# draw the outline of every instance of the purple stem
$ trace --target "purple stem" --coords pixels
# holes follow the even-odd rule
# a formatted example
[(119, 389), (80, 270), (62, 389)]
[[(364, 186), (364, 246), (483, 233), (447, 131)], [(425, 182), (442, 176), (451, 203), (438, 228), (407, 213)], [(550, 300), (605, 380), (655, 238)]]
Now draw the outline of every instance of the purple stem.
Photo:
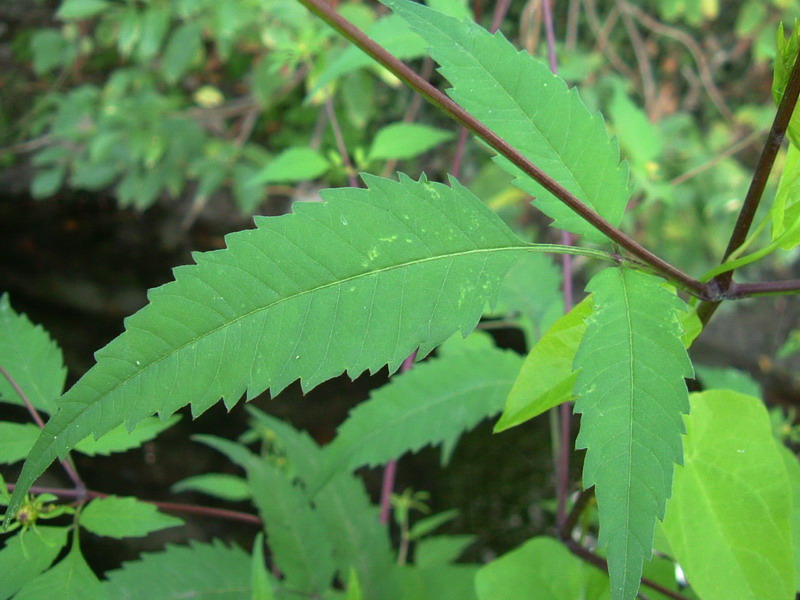
[(359, 187), (359, 185), (354, 166), (350, 160), (348, 152), (334, 108), (332, 97), (328, 96), (325, 101), (325, 106), (328, 116), (341, 157), (347, 173), (348, 182), (351, 187)]
[[(391, 496), (393, 492), (396, 474), (397, 460), (391, 460), (386, 465), (384, 469), (381, 491), (380, 508), (380, 523), (384, 524), (388, 523), (391, 509)], [(400, 368), (400, 372), (404, 373), (410, 370), (413, 366), (417, 352), (415, 351), (405, 359)]]
[[(10, 384), (14, 390), (22, 400), (26, 408), (34, 421), (40, 429), (44, 429), (45, 425), (40, 415), (28, 397), (9, 372), (0, 364), (0, 373)], [(86, 493), (86, 487), (70, 458), (68, 457), (59, 461), (75, 487), (77, 497), (82, 498)]]
[[(193, 505), (180, 503), (164, 502), (138, 499), (139, 501), (148, 503), (156, 506), (160, 509), (168, 512), (198, 515), (246, 522), (259, 526), (264, 523), (258, 516), (247, 513), (225, 509)], [(30, 486), (29, 491), (35, 494), (52, 494), (59, 497), (85, 499), (110, 497), (111, 494), (86, 489), (82, 493), (78, 490), (37, 486)], [(13, 490), (17, 484), (7, 483), (8, 490)]]

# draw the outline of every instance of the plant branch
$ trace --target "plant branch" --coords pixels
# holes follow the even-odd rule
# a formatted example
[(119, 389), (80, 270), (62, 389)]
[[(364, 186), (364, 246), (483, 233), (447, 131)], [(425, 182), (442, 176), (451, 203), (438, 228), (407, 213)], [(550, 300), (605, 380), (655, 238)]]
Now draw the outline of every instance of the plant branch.
[(559, 528), (558, 534), (561, 540), (572, 540), (572, 532), (576, 527), (578, 520), (585, 509), (594, 496), (594, 487), (582, 490), (578, 495), (569, 514), (563, 523)]
[(724, 299), (737, 300), (750, 297), (795, 294), (800, 293), (800, 280), (792, 280), (774, 281), (750, 283), (732, 283), (724, 294)]
[[(0, 373), (8, 382), (23, 402), (25, 406), (35, 423), (40, 429), (44, 429), (45, 425), (40, 415), (26, 394), (19, 385), (13, 376), (0, 364)], [(86, 492), (86, 487), (69, 456), (59, 462), (75, 487), (75, 492), (78, 497), (84, 497)]]
[[(137, 500), (151, 504), (166, 512), (189, 514), (194, 514), (208, 517), (245, 522), (260, 526), (264, 524), (258, 516), (248, 513), (213, 507), (201, 506), (188, 504), (145, 500), (136, 498)], [(52, 494), (59, 497), (68, 498), (105, 498), (113, 495), (106, 493), (87, 489), (81, 494), (76, 490), (70, 489), (34, 486), (30, 486), (29, 491), (35, 494)], [(16, 483), (7, 483), (8, 490), (14, 490)]]
[(436, 88), (342, 17), (323, 0), (297, 0), (410, 87), (472, 132), (573, 210), (577, 214), (621, 247), (650, 266), (662, 276), (704, 300), (708, 297), (708, 286), (692, 278), (651, 252), (600, 216), (500, 137), (490, 130), (442, 92)]
[[(784, 137), (800, 93), (800, 55), (797, 56), (774, 120), (761, 154), (742, 207), (722, 260), (723, 263), (745, 242), (759, 205), (776, 157)], [(732, 269), (719, 275), (711, 282), (720, 292), (723, 297), (732, 284), (734, 270)], [(707, 323), (718, 307), (719, 301), (710, 302), (706, 301), (699, 306), (697, 313), (702, 323)]]
[(332, 97), (328, 95), (325, 100), (325, 106), (329, 121), (336, 141), (337, 147), (342, 159), (346, 171), (349, 184), (352, 187), (359, 187), (355, 169), (350, 159), (341, 129), (334, 108)]

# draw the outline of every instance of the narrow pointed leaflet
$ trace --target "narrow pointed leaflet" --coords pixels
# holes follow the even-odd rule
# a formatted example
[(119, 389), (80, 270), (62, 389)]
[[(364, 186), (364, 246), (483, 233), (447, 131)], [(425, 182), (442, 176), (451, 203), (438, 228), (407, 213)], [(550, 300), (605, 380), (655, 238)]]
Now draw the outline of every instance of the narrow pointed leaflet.
[[(440, 71), (453, 86), (447, 93), (472, 115), (613, 225), (619, 226), (629, 195), (627, 166), (621, 164), (617, 142), (609, 139), (601, 116), (588, 111), (575, 89), (568, 89), (564, 81), (550, 72), (547, 66), (514, 47), (501, 33), (491, 34), (472, 21), (462, 21), (407, 0), (381, 0), (410, 23), (411, 28), (430, 44), (429, 54), (441, 65)], [(606, 237), (505, 159), (498, 157), (497, 162), (504, 169), (517, 176), (516, 185), (536, 198), (534, 204), (556, 221), (554, 225), (601, 243)]]
[(467, 332), (475, 327), (487, 302), (493, 302), (502, 278), (515, 259), (533, 247), (520, 241), (482, 202), (454, 180), (451, 186), (401, 177), (400, 182), (365, 175), (369, 189), (347, 188), (322, 192), (326, 203), (295, 203), (294, 214), (257, 220), (257, 229), (228, 235), (227, 249), (194, 255), (196, 264), (175, 269), (175, 281), (150, 291), (148, 306), (126, 320), (126, 331), (96, 354), (97, 363), (60, 401), (61, 407), (40, 436), (20, 475), (9, 515), (35, 479), (55, 459), (91, 433), (98, 436), (124, 422), (129, 428), (153, 412), (166, 416), (190, 403), (195, 416), (222, 398), (230, 408), (246, 393), (249, 400), (268, 389), (274, 395), (299, 378), (306, 390), (347, 370), (352, 377), (388, 364), (393, 371), (418, 347), (422, 357), (456, 331)]
[(644, 561), (650, 559), (655, 520), (663, 518), (666, 501), (671, 493), (673, 464), (682, 462), (681, 434), (685, 431), (681, 416), (689, 410), (688, 395), (684, 378), (692, 376), (692, 367), (681, 340), (682, 329), (679, 320), (679, 311), (686, 310), (685, 304), (656, 277), (623, 268), (607, 268), (593, 277), (586, 289), (593, 294), (595, 309), (575, 359), (575, 368), (580, 369), (576, 381), (576, 412), (581, 413), (581, 427), (576, 446), (587, 449), (583, 474), (584, 487), (594, 486), (600, 515), (600, 543), (607, 551), (613, 600), (630, 600), (636, 597)]

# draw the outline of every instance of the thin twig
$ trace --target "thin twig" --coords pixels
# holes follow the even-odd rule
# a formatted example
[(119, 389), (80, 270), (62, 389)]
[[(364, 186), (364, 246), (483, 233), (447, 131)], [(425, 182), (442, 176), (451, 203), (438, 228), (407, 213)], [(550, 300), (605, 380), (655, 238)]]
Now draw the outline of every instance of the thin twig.
[(459, 105), (433, 86), (371, 39), (340, 15), (323, 0), (297, 0), (362, 50), (385, 67), (398, 78), (461, 124), (465, 126), (570, 208), (583, 219), (620, 246), (649, 265), (662, 276), (702, 299), (709, 298), (709, 287), (693, 278), (657, 256), (604, 219), (501, 138), (472, 116)]
[(582, 490), (578, 495), (569, 514), (562, 524), (559, 525), (558, 534), (562, 540), (571, 540), (573, 531), (577, 525), (579, 518), (594, 496), (594, 485), (591, 488)]
[(336, 141), (337, 147), (341, 156), (347, 174), (348, 182), (351, 187), (359, 187), (356, 171), (350, 159), (335, 110), (333, 103), (332, 96), (328, 95), (325, 100), (325, 106), (329, 121)]
[[(45, 424), (38, 412), (26, 394), (12, 375), (0, 364), (0, 374), (6, 379), (23, 402), (25, 406), (35, 423), (40, 429), (44, 429)], [(59, 462), (75, 487), (75, 492), (78, 497), (82, 497), (86, 492), (86, 487), (70, 457), (68, 456)]]
[(727, 121), (733, 121), (734, 117), (715, 84), (706, 58), (697, 42), (688, 34), (677, 28), (663, 24), (626, 0), (620, 0), (619, 3), (626, 13), (632, 15), (646, 27), (654, 32), (674, 39), (682, 43), (692, 55), (697, 65), (702, 84), (709, 97), (720, 112)]
[[(745, 242), (757, 210), (791, 117), (800, 95), (800, 55), (797, 56), (766, 142), (763, 148), (751, 182), (725, 252), (721, 263), (725, 262), (731, 254)], [(709, 289), (717, 288), (722, 298), (731, 285), (734, 270), (729, 270), (711, 280)], [(707, 323), (719, 305), (720, 301), (705, 301), (698, 306), (697, 314), (703, 324)]]
[[(630, 39), (637, 60), (645, 103), (645, 111), (651, 119), (653, 116), (653, 112), (656, 96), (656, 90), (655, 79), (649, 57), (645, 42), (641, 36), (637, 27), (628, 11), (621, 10), (623, 23)], [(621, 2), (617, 2), (617, 6), (623, 6)]]
[(621, 58), (616, 52), (612, 45), (608, 41), (609, 34), (619, 17), (619, 11), (616, 6), (612, 8), (607, 17), (604, 25), (600, 23), (594, 0), (583, 0), (585, 11), (587, 16), (587, 20), (596, 38), (596, 46), (608, 59), (611, 64), (621, 73), (625, 75), (627, 79), (634, 80), (635, 74)]
[(732, 283), (724, 294), (724, 299), (735, 300), (751, 297), (793, 294), (800, 293), (800, 280), (796, 280), (773, 281), (749, 283)]
[(766, 132), (762, 130), (757, 130), (752, 132), (703, 164), (695, 166), (684, 173), (674, 178), (668, 182), (669, 185), (674, 186), (678, 185), (701, 174), (707, 170), (713, 167), (724, 159), (734, 155), (751, 144)]
[[(258, 516), (248, 513), (226, 509), (178, 503), (148, 500), (137, 498), (137, 501), (149, 503), (167, 512), (183, 514), (192, 514), (214, 518), (239, 521), (261, 526), (263, 522)], [(59, 497), (68, 498), (90, 499), (95, 498), (104, 498), (114, 495), (93, 490), (86, 489), (82, 494), (76, 490), (70, 489), (36, 486), (30, 486), (29, 491), (35, 494), (52, 494)], [(8, 490), (14, 490), (16, 483), (7, 483)]]

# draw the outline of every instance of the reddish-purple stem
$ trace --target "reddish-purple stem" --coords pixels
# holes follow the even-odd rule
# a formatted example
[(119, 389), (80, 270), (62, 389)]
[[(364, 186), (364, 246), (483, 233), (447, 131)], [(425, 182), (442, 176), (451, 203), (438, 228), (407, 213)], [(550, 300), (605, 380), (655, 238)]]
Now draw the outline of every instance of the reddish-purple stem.
[[(260, 526), (264, 523), (258, 516), (248, 513), (213, 507), (209, 507), (178, 503), (145, 500), (136, 498), (137, 500), (151, 504), (167, 512), (199, 515), (204, 516), (245, 522)], [(29, 491), (35, 494), (52, 494), (59, 497), (84, 499), (99, 498), (105, 498), (113, 495), (97, 491), (86, 489), (82, 493), (77, 490), (70, 489), (36, 486), (30, 486)], [(13, 490), (16, 484), (12, 483), (7, 483), (8, 490)]]
[[(391, 509), (391, 496), (393, 492), (396, 474), (397, 460), (391, 460), (386, 465), (384, 469), (381, 491), (380, 510), (380, 523), (384, 524), (388, 523)], [(409, 371), (413, 366), (417, 352), (415, 351), (405, 359), (400, 368), (401, 373)]]
[(359, 187), (358, 181), (354, 167), (351, 162), (334, 107), (332, 98), (329, 94), (325, 101), (325, 105), (331, 127), (333, 131), (337, 146), (347, 173), (348, 182), (351, 187)]
[[(36, 409), (31, 402), (27, 395), (22, 389), (12, 375), (0, 364), (0, 373), (9, 383), (21, 399), (32, 418), (40, 429), (44, 429), (45, 425), (41, 417)], [(70, 458), (68, 457), (60, 461), (64, 470), (74, 485), (77, 496), (82, 497), (86, 492), (86, 487)]]

